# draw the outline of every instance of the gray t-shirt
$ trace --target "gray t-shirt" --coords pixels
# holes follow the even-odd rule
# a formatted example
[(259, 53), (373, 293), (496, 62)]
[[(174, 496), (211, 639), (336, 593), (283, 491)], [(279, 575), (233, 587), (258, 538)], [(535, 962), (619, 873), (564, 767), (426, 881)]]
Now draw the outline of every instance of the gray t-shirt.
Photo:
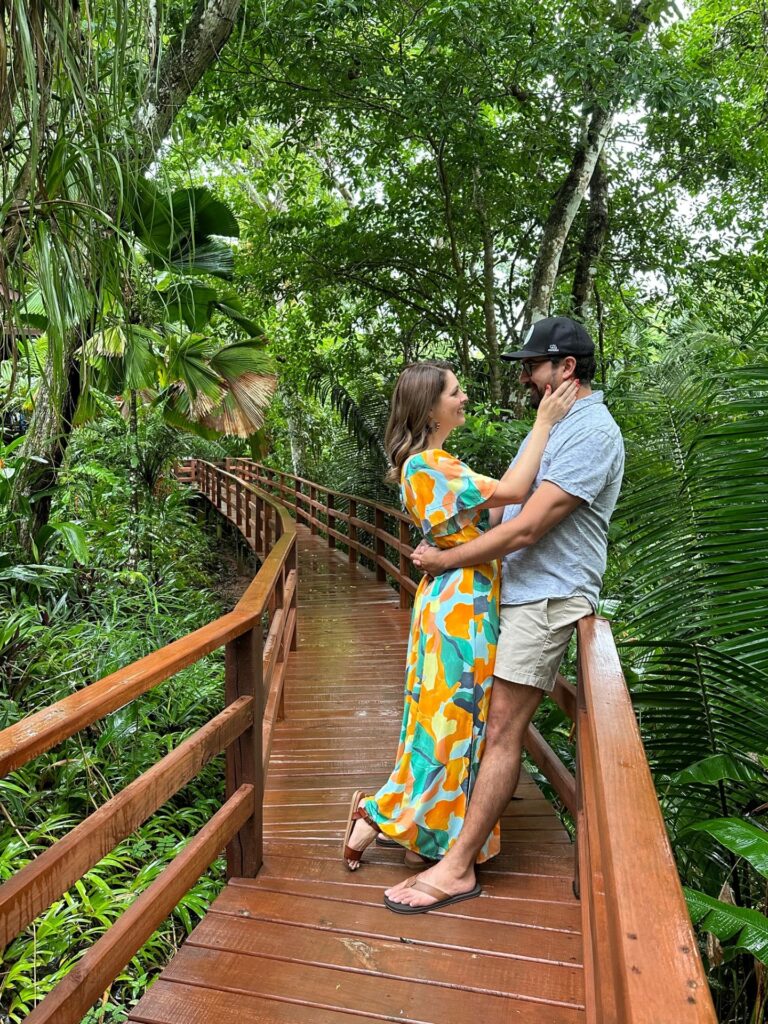
[[(501, 604), (516, 605), (552, 598), (584, 596), (596, 609), (606, 561), (608, 524), (618, 497), (624, 469), (624, 446), (619, 428), (603, 403), (603, 392), (595, 392), (575, 403), (565, 418), (552, 428), (533, 490), (545, 481), (550, 481), (568, 493), (584, 500), (575, 510), (534, 544), (506, 555), (503, 561)], [(523, 506), (518, 504), (505, 507), (502, 521), (507, 521), (518, 514)], [(527, 437), (523, 442), (514, 463), (527, 442)]]

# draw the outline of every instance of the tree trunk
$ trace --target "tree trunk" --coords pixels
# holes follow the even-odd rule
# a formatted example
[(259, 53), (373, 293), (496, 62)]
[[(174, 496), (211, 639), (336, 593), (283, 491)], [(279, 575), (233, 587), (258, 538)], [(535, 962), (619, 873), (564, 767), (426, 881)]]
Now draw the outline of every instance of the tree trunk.
[(549, 315), (549, 310), (562, 254), (569, 232), (579, 208), (608, 135), (613, 121), (613, 111), (599, 106), (592, 114), (582, 143), (575, 152), (569, 172), (557, 195), (544, 229), (538, 255), (534, 266), (527, 308), (526, 323), (532, 323)]
[(78, 333), (70, 338), (71, 351), (65, 351), (66, 377), (53, 365), (56, 358), (55, 348), (51, 345), (47, 356), (45, 374), (40, 383), (34, 409), (21, 453), (30, 460), (23, 461), (14, 481), (16, 498), (15, 511), (24, 513), (21, 519), (19, 537), (23, 547), (28, 551), (36, 534), (49, 520), (53, 494), (59, 471), (67, 449), (81, 392), (80, 366), (74, 354), (81, 344), (81, 337)]
[(140, 159), (143, 167), (148, 166), (169, 130), (175, 117), (210, 66), (217, 60), (233, 29), (242, 0), (199, 0), (186, 26), (166, 51), (160, 62), (155, 86), (138, 111), (136, 121), (144, 140)]
[(581, 321), (585, 319), (590, 303), (593, 290), (595, 270), (607, 235), (608, 225), (608, 177), (603, 158), (598, 158), (589, 187), (590, 200), (585, 227), (574, 276), (572, 295), (574, 316)]
[(466, 307), (466, 278), (459, 251), (455, 228), (451, 190), (444, 161), (445, 140), (441, 140), (439, 144), (431, 143), (435, 154), (439, 183), (443, 199), (446, 227), (448, 234), (452, 266), (456, 283), (456, 296), (459, 330), (459, 358), (462, 374), (466, 377), (470, 377), (469, 334)]
[(488, 369), (490, 399), (494, 405), (499, 406), (502, 400), (501, 385), (501, 365), (495, 309), (495, 282), (494, 278), (495, 264), (494, 236), (487, 217), (480, 181), (480, 171), (476, 165), (474, 173), (474, 199), (482, 234), (483, 248), (483, 303), (485, 330), (486, 354)]
[[(616, 58), (616, 84), (613, 97), (595, 104), (582, 141), (575, 151), (569, 172), (557, 194), (545, 226), (537, 258), (533, 270), (524, 326), (548, 316), (563, 250), (571, 227), (590, 182), (595, 168), (611, 128), (615, 112), (622, 97), (622, 80), (621, 53)], [(648, 27), (652, 0), (641, 0), (635, 6), (628, 9), (620, 8), (613, 28), (627, 39)]]
[(130, 471), (129, 476), (131, 491), (131, 521), (128, 526), (129, 540), (128, 564), (131, 569), (137, 569), (139, 558), (139, 527), (141, 508), (141, 492), (140, 451), (138, 421), (138, 403), (136, 390), (131, 387), (129, 394), (128, 441)]

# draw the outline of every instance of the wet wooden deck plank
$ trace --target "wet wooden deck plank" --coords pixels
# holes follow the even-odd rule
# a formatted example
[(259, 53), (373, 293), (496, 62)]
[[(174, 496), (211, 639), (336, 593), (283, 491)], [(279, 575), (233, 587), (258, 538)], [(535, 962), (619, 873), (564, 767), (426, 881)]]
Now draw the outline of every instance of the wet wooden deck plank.
[(298, 652), (290, 660), (286, 677), (286, 718), (275, 731), (265, 797), (265, 863), (257, 879), (233, 879), (179, 953), (129, 1017), (136, 1024), (228, 1024), (245, 1020), (259, 1024), (353, 1024), (374, 1019), (447, 1024), (464, 1024), (469, 1017), (537, 1024), (584, 1024), (584, 994), (579, 905), (572, 895), (573, 847), (550, 804), (525, 772), (502, 821), (503, 853), (480, 871), (484, 896), (425, 915), (401, 918), (382, 907), (382, 889), (409, 875), (399, 851), (370, 847), (361, 870), (349, 874), (340, 859), (340, 840), (353, 790), (378, 787), (388, 775), (399, 733), (409, 612), (400, 610), (396, 594), (363, 569), (349, 567), (344, 556), (301, 528)]

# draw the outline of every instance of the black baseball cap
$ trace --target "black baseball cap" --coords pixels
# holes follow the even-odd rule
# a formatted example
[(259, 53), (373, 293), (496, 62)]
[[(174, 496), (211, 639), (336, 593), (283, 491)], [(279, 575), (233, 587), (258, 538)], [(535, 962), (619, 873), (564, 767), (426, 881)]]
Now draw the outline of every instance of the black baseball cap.
[(594, 355), (594, 343), (590, 335), (581, 324), (567, 317), (558, 316), (537, 320), (529, 329), (525, 337), (523, 348), (519, 351), (501, 354), (502, 359), (511, 361), (544, 357), (557, 358), (568, 355), (577, 356)]

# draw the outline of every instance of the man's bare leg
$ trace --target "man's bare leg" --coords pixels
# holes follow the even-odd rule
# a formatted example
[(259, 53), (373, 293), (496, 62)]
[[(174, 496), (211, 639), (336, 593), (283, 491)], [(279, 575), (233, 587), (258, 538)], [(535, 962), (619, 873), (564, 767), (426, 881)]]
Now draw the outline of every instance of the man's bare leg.
[[(486, 746), (463, 828), (455, 844), (439, 863), (419, 874), (419, 879), (451, 895), (469, 891), (475, 885), (475, 864), (478, 853), (513, 795), (518, 783), (525, 732), (543, 696), (541, 689), (495, 678), (486, 733)], [(385, 892), (391, 901), (412, 906), (428, 906), (436, 900), (401, 883)]]

